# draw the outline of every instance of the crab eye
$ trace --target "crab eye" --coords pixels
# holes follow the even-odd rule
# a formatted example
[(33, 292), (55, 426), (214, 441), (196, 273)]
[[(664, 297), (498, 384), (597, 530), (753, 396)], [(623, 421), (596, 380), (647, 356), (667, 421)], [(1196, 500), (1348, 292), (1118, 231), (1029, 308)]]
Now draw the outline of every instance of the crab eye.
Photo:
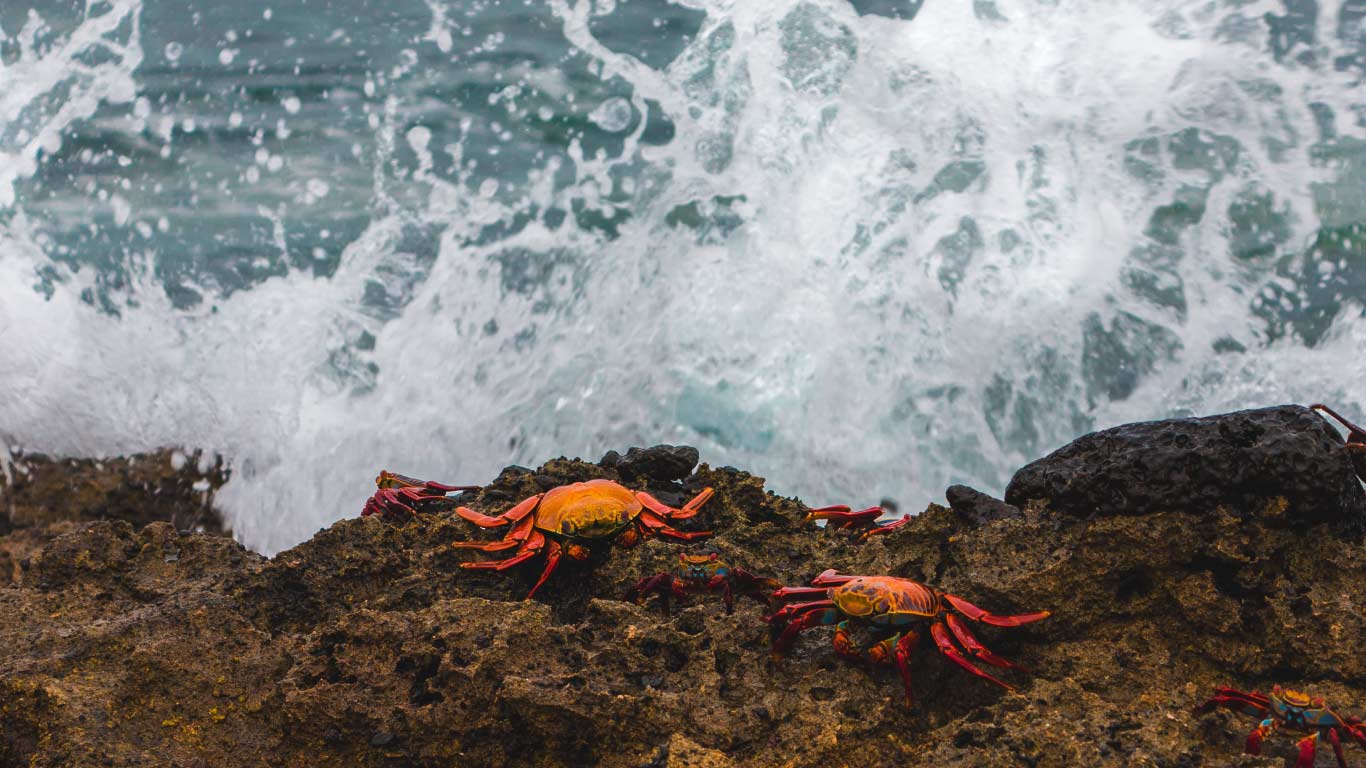
[(573, 559), (582, 561), (588, 559), (590, 552), (588, 547), (575, 543), (568, 545), (565, 549), (566, 554)]

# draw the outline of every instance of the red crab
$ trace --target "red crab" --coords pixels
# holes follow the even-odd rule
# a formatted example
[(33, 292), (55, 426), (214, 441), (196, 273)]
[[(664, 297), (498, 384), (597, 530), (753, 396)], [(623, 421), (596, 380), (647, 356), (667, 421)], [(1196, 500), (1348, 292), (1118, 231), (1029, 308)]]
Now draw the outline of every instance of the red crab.
[(907, 524), (910, 520), (910, 514), (903, 515), (900, 519), (878, 523), (878, 519), (885, 512), (882, 506), (876, 506), (857, 511), (846, 505), (834, 505), (809, 510), (807, 516), (803, 519), (803, 523), (826, 519), (830, 525), (834, 525), (840, 530), (855, 530), (854, 539), (859, 542), (864, 542), (871, 536), (888, 533)]
[[(604, 478), (560, 486), (524, 500), (499, 516), (487, 516), (462, 506), (454, 508), (457, 515), (483, 528), (512, 526), (503, 539), (490, 542), (457, 542), (450, 546), (492, 552), (516, 549), (512, 556), (503, 560), (461, 563), (461, 568), (505, 570), (545, 552), (547, 559), (543, 573), (526, 597), (530, 599), (551, 574), (564, 554), (578, 561), (588, 559), (592, 543), (609, 541), (623, 547), (633, 547), (652, 535), (686, 541), (709, 536), (711, 532), (683, 532), (668, 523), (693, 517), (713, 494), (713, 488), (705, 488), (679, 510), (668, 506), (644, 491), (634, 491)], [(455, 500), (445, 498), (443, 489), (456, 488), (382, 472), (377, 480), (380, 490), (367, 503), (363, 514), (388, 514), (397, 508), (415, 512), (414, 504), (425, 508), (444, 500), (443, 507), (455, 506)]]
[(658, 592), (665, 615), (670, 614), (670, 597), (682, 601), (689, 591), (722, 591), (727, 614), (734, 612), (734, 593), (746, 595), (762, 603), (768, 603), (765, 593), (781, 586), (777, 580), (757, 577), (740, 567), (731, 565), (719, 558), (719, 554), (713, 551), (694, 555), (679, 553), (680, 564), (673, 573), (666, 572), (642, 579), (627, 593), (627, 600), (639, 603), (652, 592)]
[(430, 481), (424, 481), (382, 470), (375, 480), (378, 491), (365, 503), (362, 513), (363, 517), (377, 514), (390, 519), (401, 510), (415, 516), (421, 511), (428, 509), (433, 502), (447, 502), (446, 507), (454, 503), (446, 494), (480, 489), (480, 486), (452, 486)]
[(1223, 707), (1259, 718), (1261, 722), (1248, 736), (1245, 748), (1246, 754), (1259, 755), (1265, 738), (1281, 727), (1309, 735), (1298, 742), (1299, 754), (1294, 768), (1312, 768), (1320, 739), (1330, 742), (1340, 768), (1348, 768), (1341, 742), (1340, 732), (1354, 739), (1366, 749), (1366, 730), (1362, 719), (1341, 716), (1329, 709), (1322, 698), (1312, 698), (1304, 693), (1275, 686), (1269, 696), (1255, 692), (1247, 693), (1224, 687), (1218, 689), (1213, 697), (1196, 709), (1197, 714), (1207, 712), (1217, 707)]
[(1326, 405), (1322, 404), (1313, 404), (1310, 409), (1321, 411), (1327, 414), (1344, 426), (1349, 432), (1345, 446), (1357, 475), (1362, 481), (1366, 481), (1366, 430), (1352, 423)]
[[(1010, 690), (1015, 688), (973, 665), (968, 656), (995, 667), (1023, 669), (990, 651), (971, 634), (961, 617), (999, 627), (1014, 627), (1048, 618), (1050, 611), (1010, 616), (996, 616), (962, 599), (913, 580), (888, 576), (847, 576), (828, 569), (812, 580), (810, 588), (784, 588), (772, 593), (775, 600), (818, 595), (825, 599), (788, 605), (767, 618), (774, 636), (772, 650), (774, 659), (779, 660), (801, 631), (814, 626), (837, 625), (833, 642), (836, 652), (846, 658), (880, 664), (896, 664), (904, 686), (906, 707), (913, 707), (909, 659), (920, 635), (912, 626), (929, 620), (929, 632), (941, 654), (971, 673)], [(863, 650), (857, 649), (848, 630), (852, 620), (884, 638)]]

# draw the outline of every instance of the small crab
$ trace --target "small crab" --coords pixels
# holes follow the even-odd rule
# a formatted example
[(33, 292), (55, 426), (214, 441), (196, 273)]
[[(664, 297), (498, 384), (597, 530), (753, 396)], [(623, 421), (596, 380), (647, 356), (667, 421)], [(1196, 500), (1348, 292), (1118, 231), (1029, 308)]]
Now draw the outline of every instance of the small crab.
[(1312, 768), (1318, 744), (1321, 739), (1328, 741), (1332, 746), (1339, 768), (1348, 768), (1341, 742), (1340, 732), (1350, 736), (1366, 749), (1366, 732), (1362, 719), (1341, 716), (1329, 709), (1322, 698), (1313, 698), (1301, 692), (1275, 686), (1269, 696), (1255, 692), (1247, 693), (1225, 687), (1218, 688), (1214, 696), (1195, 710), (1199, 713), (1207, 712), (1217, 707), (1223, 707), (1262, 719), (1259, 725), (1252, 730), (1246, 741), (1245, 752), (1252, 755), (1261, 755), (1263, 741), (1281, 727), (1309, 735), (1298, 742), (1299, 754), (1294, 768)]
[(448, 507), (453, 501), (447, 498), (447, 493), (479, 490), (481, 486), (452, 486), (430, 481), (424, 481), (382, 470), (375, 480), (378, 490), (366, 503), (362, 511), (362, 517), (374, 515), (391, 518), (402, 512), (415, 516), (421, 511), (425, 511), (433, 501), (439, 506), (445, 501)]
[(493, 552), (515, 549), (513, 556), (503, 560), (461, 563), (461, 568), (505, 570), (545, 552), (546, 567), (526, 598), (531, 598), (557, 566), (564, 553), (576, 560), (587, 560), (593, 543), (608, 541), (623, 547), (634, 547), (644, 539), (655, 536), (687, 541), (709, 536), (711, 532), (683, 532), (668, 523), (693, 517), (713, 494), (713, 488), (705, 488), (679, 510), (668, 506), (644, 491), (633, 491), (611, 480), (599, 479), (560, 486), (524, 500), (499, 516), (487, 516), (459, 505), (444, 496), (443, 489), (454, 487), (382, 472), (376, 482), (380, 489), (366, 504), (364, 514), (389, 514), (397, 509), (412, 512), (439, 507), (454, 507), (457, 515), (483, 528), (511, 527), (503, 539), (490, 542), (456, 542), (451, 547)]
[(1313, 404), (1310, 409), (1321, 411), (1329, 415), (1349, 431), (1345, 447), (1358, 477), (1363, 481), (1366, 481), (1366, 430), (1352, 423), (1325, 404)]
[[(1012, 691), (1013, 687), (975, 666), (954, 643), (954, 639), (975, 660), (1000, 668), (1023, 669), (1016, 664), (994, 654), (972, 635), (961, 617), (998, 627), (1014, 627), (1048, 618), (1049, 611), (1010, 616), (993, 615), (961, 598), (912, 580), (888, 576), (848, 576), (829, 569), (813, 579), (809, 588), (781, 588), (772, 594), (776, 600), (819, 595), (825, 599), (788, 605), (765, 619), (771, 624), (773, 658), (779, 660), (801, 631), (814, 626), (837, 625), (833, 643), (837, 653), (849, 659), (896, 666), (903, 681), (906, 707), (913, 708), (909, 658), (921, 635), (911, 627), (926, 620), (930, 622), (929, 632), (940, 652), (956, 664), (975, 675)], [(853, 621), (883, 638), (863, 650), (856, 647), (849, 630)]]
[(850, 530), (854, 532), (854, 539), (859, 542), (864, 542), (871, 536), (888, 533), (907, 524), (911, 520), (908, 513), (899, 519), (879, 522), (878, 518), (886, 512), (882, 506), (876, 506), (857, 511), (846, 505), (834, 505), (809, 510), (807, 516), (803, 519), (803, 523), (826, 519), (830, 525), (834, 525), (840, 530)]
[(689, 591), (722, 591), (727, 613), (734, 613), (734, 593), (745, 595), (767, 605), (767, 593), (781, 586), (777, 580), (757, 577), (740, 567), (731, 565), (721, 559), (716, 551), (697, 554), (680, 553), (678, 567), (672, 572), (666, 572), (642, 579), (626, 594), (629, 601), (640, 603), (652, 592), (659, 592), (665, 615), (670, 614), (670, 597), (682, 601)]

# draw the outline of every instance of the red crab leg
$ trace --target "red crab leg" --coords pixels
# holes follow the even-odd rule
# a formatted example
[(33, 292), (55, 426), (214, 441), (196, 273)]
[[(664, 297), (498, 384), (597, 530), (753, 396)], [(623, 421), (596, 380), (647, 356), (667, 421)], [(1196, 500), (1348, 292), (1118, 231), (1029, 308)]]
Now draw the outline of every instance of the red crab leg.
[(870, 537), (889, 533), (909, 523), (911, 518), (908, 513), (901, 518), (897, 520), (883, 524), (880, 524), (869, 530), (862, 532), (858, 537), (859, 541), (865, 541)]
[(1245, 753), (1252, 755), (1260, 755), (1262, 751), (1262, 746), (1265, 738), (1275, 732), (1278, 724), (1272, 719), (1266, 719), (1250, 732), (1245, 743)]
[(958, 642), (976, 659), (993, 666), (1028, 671), (1019, 665), (997, 655), (981, 644), (976, 637), (971, 634), (966, 625), (957, 615), (948, 612), (945, 617), (947, 625)]
[(1015, 688), (973, 665), (953, 644), (948, 631), (941, 622), (936, 622), (930, 628), (931, 634), (941, 653), (959, 666), (973, 674), (998, 685), (1014, 692)]
[(530, 535), (534, 526), (534, 518), (526, 517), (515, 526), (502, 540), (490, 543), (480, 542), (455, 542), (451, 544), (451, 548), (464, 549), (474, 549), (484, 551), (499, 551), (512, 548), (522, 544)]
[(1221, 706), (1253, 717), (1265, 717), (1269, 709), (1270, 703), (1268, 698), (1260, 694), (1254, 693), (1245, 693), (1231, 688), (1221, 687), (1216, 690), (1215, 695), (1195, 710), (1197, 714), (1207, 712), (1216, 707)]
[(735, 584), (735, 588), (742, 594), (750, 597), (756, 601), (772, 607), (770, 592), (782, 586), (780, 582), (775, 579), (758, 577), (738, 566), (733, 566), (732, 571), (732, 578)]
[(723, 576), (717, 575), (711, 578), (707, 585), (708, 589), (714, 591), (717, 589), (721, 589), (723, 593), (723, 600), (728, 615), (734, 613), (734, 605), (733, 592), (729, 581)]
[(829, 589), (825, 587), (783, 587), (772, 592), (770, 597), (774, 600), (780, 600), (789, 599), (795, 597), (803, 597), (821, 595), (828, 595)]
[(833, 505), (819, 508), (811, 509), (801, 522), (805, 523), (820, 520), (825, 520), (831, 523), (838, 523), (841, 530), (860, 524), (871, 523), (883, 514), (883, 509), (879, 506), (871, 507), (855, 512), (847, 505)]
[(714, 494), (714, 489), (710, 487), (706, 487), (690, 501), (685, 504), (681, 511), (687, 513), (683, 515), (674, 514), (673, 518), (678, 519), (694, 516), (700, 509)]
[(1339, 766), (1339, 768), (1348, 768), (1341, 741), (1336, 728), (1328, 728), (1329, 739)]
[(670, 607), (669, 600), (674, 581), (674, 576), (666, 572), (642, 579), (628, 592), (627, 599), (633, 602), (642, 602), (642, 598), (653, 592), (659, 592), (664, 613), (670, 616)]
[(497, 527), (521, 520), (534, 509), (544, 494), (538, 494), (521, 502), (500, 516), (487, 516), (462, 506), (456, 509), (456, 513), (461, 517), (481, 527), (488, 528)]
[(696, 532), (683, 532), (672, 527), (649, 511), (642, 511), (637, 520), (642, 527), (650, 534), (686, 541), (711, 536), (712, 531)]
[(1347, 727), (1349, 734), (1366, 750), (1366, 732), (1360, 726), (1362, 725), (1361, 721), (1355, 719), (1351, 719)]
[(636, 492), (635, 497), (645, 508), (665, 519), (674, 520), (688, 519), (697, 514), (700, 509), (714, 494), (714, 489), (706, 488), (680, 509), (676, 509), (664, 504), (650, 494), (643, 491)]
[(535, 593), (544, 583), (557, 566), (561, 557), (562, 550), (559, 543), (553, 540), (548, 543), (547, 551), (548, 555), (546, 565), (540, 577), (531, 590), (527, 595), (525, 599), (530, 600)]
[(972, 620), (994, 626), (1007, 627), (1014, 627), (1048, 618), (1052, 612), (1044, 611), (1027, 614), (1008, 616), (1001, 616), (990, 613), (978, 607), (959, 597), (945, 593), (943, 597), (952, 607)]
[(919, 634), (908, 629), (897, 643), (894, 657), (896, 665), (904, 686), (904, 704), (909, 709), (914, 709), (914, 700), (912, 690), (912, 681), (910, 669), (910, 657), (919, 640)]
[(792, 604), (783, 607), (773, 614), (764, 618), (765, 621), (770, 623), (786, 621), (790, 620), (798, 614), (817, 608), (821, 608), (830, 607), (834, 605), (833, 601), (826, 599), (818, 601)]
[(819, 603), (806, 604), (807, 610), (789, 622), (772, 642), (771, 658), (775, 661), (780, 660), (784, 652), (790, 648), (798, 633), (810, 627), (837, 623), (838, 614), (832, 601), (823, 601)]
[(1366, 442), (1366, 429), (1357, 426), (1339, 414), (1327, 405), (1321, 403), (1310, 405), (1311, 409), (1322, 411), (1336, 420), (1351, 433), (1351, 437), (1349, 441), (1357, 443)]
[(504, 570), (532, 558), (544, 548), (547, 539), (541, 534), (534, 531), (516, 555), (504, 560), (462, 563), (460, 567), (466, 569), (485, 569)]
[(859, 577), (856, 576), (844, 576), (839, 574), (833, 569), (827, 569), (809, 582), (814, 586), (836, 586), (847, 583)]
[(1299, 754), (1294, 768), (1313, 768), (1317, 745), (1318, 734), (1316, 733), (1308, 736), (1298, 742)]

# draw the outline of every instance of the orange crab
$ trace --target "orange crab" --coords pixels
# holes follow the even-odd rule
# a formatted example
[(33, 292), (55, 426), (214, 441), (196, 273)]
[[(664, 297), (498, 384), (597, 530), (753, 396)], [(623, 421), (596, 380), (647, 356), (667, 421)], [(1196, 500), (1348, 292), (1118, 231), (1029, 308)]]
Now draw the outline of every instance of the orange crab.
[(587, 560), (593, 543), (609, 541), (628, 549), (653, 536), (688, 541), (712, 535), (710, 531), (684, 533), (668, 523), (693, 517), (715, 492), (708, 486), (680, 509), (670, 507), (644, 491), (633, 491), (611, 480), (597, 479), (560, 486), (524, 500), (499, 516), (487, 516), (460, 505), (445, 495), (444, 488), (455, 488), (382, 471), (376, 482), (380, 489), (367, 503), (364, 514), (386, 514), (393, 511), (455, 506), (457, 515), (483, 528), (511, 527), (503, 539), (490, 542), (457, 542), (450, 546), (492, 552), (516, 549), (511, 557), (501, 560), (461, 563), (461, 568), (505, 570), (545, 552), (547, 561), (541, 576), (526, 597), (530, 599), (551, 574), (564, 554), (576, 560)]
[[(914, 627), (929, 622), (929, 632), (941, 654), (970, 673), (1009, 690), (1015, 688), (976, 666), (974, 660), (1000, 668), (1021, 669), (1018, 665), (991, 652), (969, 630), (963, 618), (997, 627), (1017, 627), (1050, 617), (1049, 610), (1010, 616), (989, 613), (964, 599), (913, 580), (889, 576), (851, 576), (827, 569), (811, 581), (812, 587), (781, 588), (771, 595), (776, 602), (801, 597), (824, 598), (785, 606), (764, 619), (770, 624), (773, 659), (780, 660), (802, 630), (816, 626), (836, 625), (833, 643), (837, 654), (853, 660), (896, 665), (902, 679), (907, 708), (913, 708), (909, 660), (921, 634)], [(871, 646), (860, 650), (851, 636), (851, 621), (881, 638)]]

